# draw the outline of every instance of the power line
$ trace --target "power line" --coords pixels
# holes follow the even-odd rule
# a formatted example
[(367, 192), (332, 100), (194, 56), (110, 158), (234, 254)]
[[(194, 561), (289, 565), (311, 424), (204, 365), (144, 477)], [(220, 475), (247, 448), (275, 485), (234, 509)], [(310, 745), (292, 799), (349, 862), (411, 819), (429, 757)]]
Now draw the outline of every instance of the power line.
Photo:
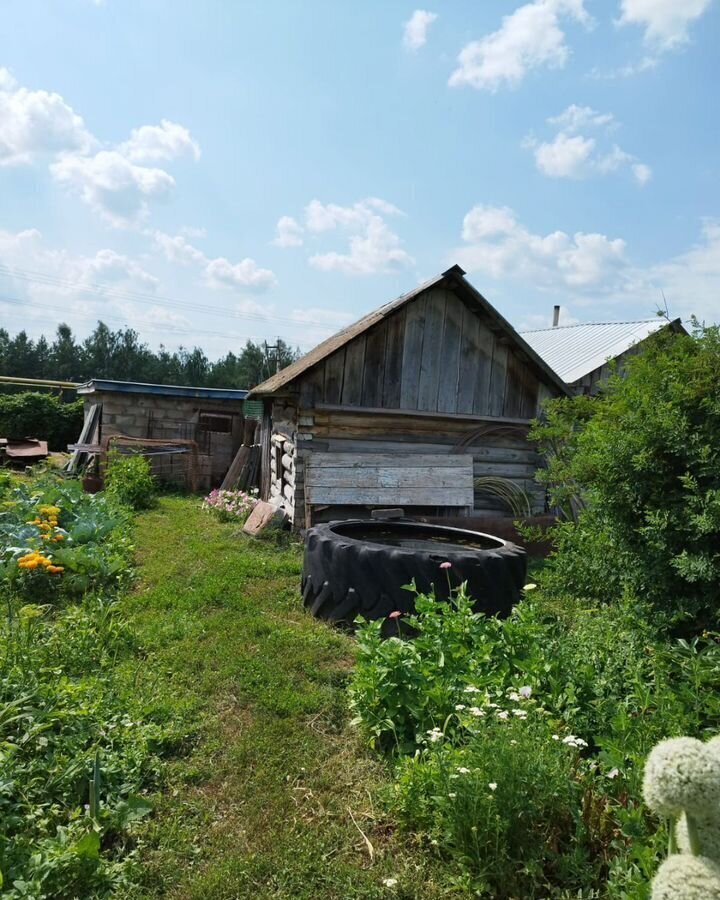
[[(95, 295), (95, 301), (100, 302), (106, 300), (108, 296), (139, 302), (150, 302), (157, 305), (162, 305), (218, 315), (226, 317), (259, 321), (271, 321), (289, 324), (327, 327), (327, 323), (313, 320), (298, 320), (287, 317), (256, 313), (243, 313), (205, 304), (137, 291), (122, 289), (98, 282), (82, 282), (63, 278), (45, 273), (13, 267), (0, 263), (0, 275), (46, 286), (72, 288)], [(97, 295), (98, 290), (102, 292), (103, 296)]]
[[(141, 326), (143, 331), (160, 332), (169, 332), (177, 334), (190, 334), (224, 338), (231, 342), (242, 343), (247, 340), (261, 341), (261, 335), (249, 335), (241, 336), (230, 334), (225, 331), (219, 332), (193, 328), (186, 328), (169, 323), (148, 323)], [(27, 305), (25, 300), (0, 294), (0, 303), (18, 304), (22, 306)], [(101, 321), (111, 321), (127, 327), (127, 320), (111, 314), (101, 316)], [(68, 311), (66, 307), (43, 304), (42, 309), (55, 311), (67, 314)], [(5, 314), (9, 318), (22, 318), (27, 320), (26, 313), (19, 311), (15, 313)]]

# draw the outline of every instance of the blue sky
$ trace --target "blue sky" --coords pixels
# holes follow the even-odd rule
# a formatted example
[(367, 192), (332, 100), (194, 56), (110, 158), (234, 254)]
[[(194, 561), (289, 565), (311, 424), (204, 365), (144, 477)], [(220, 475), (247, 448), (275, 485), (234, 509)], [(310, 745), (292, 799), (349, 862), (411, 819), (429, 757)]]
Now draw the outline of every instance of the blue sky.
[(83, 337), (101, 317), (112, 326), (131, 325), (153, 346), (202, 345), (212, 358), (254, 339), (283, 337), (304, 349), (359, 316), (458, 261), (481, 292), (518, 328), (548, 325), (553, 304), (561, 303), (563, 322), (650, 317), (665, 293), (671, 314), (720, 320), (720, 159), (719, 155), (720, 5), (717, 0), (460, 0), (449, 3), (240, 0), (4, 0), (0, 55), (0, 320), (10, 331), (51, 332), (64, 319)]

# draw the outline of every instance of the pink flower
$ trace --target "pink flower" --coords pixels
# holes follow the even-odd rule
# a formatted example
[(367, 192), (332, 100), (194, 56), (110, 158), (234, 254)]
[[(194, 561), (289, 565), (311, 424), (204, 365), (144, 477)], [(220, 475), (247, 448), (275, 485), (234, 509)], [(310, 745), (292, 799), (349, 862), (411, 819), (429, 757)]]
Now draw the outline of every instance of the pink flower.
[(391, 612), (387, 618), (396, 619), (402, 616), (403, 614), (401, 611), (397, 610), (392, 612)]
[(447, 569), (451, 568), (452, 564), (448, 561), (444, 561), (446, 562), (441, 563), (439, 567), (442, 569)]

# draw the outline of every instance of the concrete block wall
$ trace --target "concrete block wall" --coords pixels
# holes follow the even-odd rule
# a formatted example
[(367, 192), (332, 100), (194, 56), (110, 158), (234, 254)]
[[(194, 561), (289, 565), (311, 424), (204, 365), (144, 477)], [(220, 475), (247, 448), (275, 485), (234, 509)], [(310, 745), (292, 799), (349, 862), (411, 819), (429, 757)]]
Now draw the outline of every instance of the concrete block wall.
[[(208, 432), (207, 447), (200, 447), (197, 463), (199, 488), (204, 491), (221, 482), (242, 441), (242, 403), (234, 400), (174, 397), (147, 394), (97, 391), (85, 396), (85, 412), (93, 403), (102, 403), (101, 442), (114, 435), (125, 435), (138, 438), (148, 438), (151, 419), (155, 438), (194, 438), (194, 429), (182, 428), (177, 424), (198, 425), (201, 413), (233, 415), (232, 433)], [(149, 458), (155, 473), (179, 482), (184, 481), (189, 460), (183, 455)]]

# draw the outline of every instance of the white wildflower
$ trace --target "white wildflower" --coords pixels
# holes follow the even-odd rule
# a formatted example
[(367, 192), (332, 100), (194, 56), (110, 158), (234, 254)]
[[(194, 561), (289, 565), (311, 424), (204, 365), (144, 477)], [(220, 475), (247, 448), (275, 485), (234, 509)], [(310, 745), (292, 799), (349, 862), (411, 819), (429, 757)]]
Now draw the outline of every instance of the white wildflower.
[(552, 740), (558, 741), (559, 739), (560, 741), (559, 735), (555, 734), (552, 735)]
[(468, 774), (470, 773), (470, 769), (462, 766), (457, 768), (457, 772), (461, 774)]
[(524, 685), (519, 688), (519, 693), (522, 698), (527, 699), (531, 698), (532, 692), (532, 687), (528, 685)]
[(526, 710), (520, 709), (513, 709), (512, 712), (513, 715), (521, 719), (526, 719), (528, 714)]
[(480, 693), (480, 689), (472, 685), (467, 685), (464, 689), (464, 693)]
[(693, 738), (681, 737), (664, 741), (655, 746), (648, 756), (645, 768), (643, 790), (646, 802), (653, 811), (664, 817), (675, 817), (685, 810), (692, 815), (701, 815), (716, 811), (720, 803), (720, 756), (712, 748)]
[(456, 711), (460, 712), (466, 709), (466, 706), (463, 704), (458, 704), (454, 707)]
[(662, 863), (652, 882), (652, 900), (720, 900), (720, 865), (707, 857), (678, 854), (673, 854)]
[(481, 708), (474, 706), (469, 708), (468, 712), (472, 715), (476, 717), (482, 717), (486, 714)]
[(499, 704), (492, 702), (486, 704), (488, 708), (493, 709), (498, 709), (500, 708)]
[(618, 768), (613, 768), (608, 772), (606, 777), (610, 779), (614, 779), (618, 777), (620, 773)]
[(448, 793), (448, 797), (451, 799), (455, 799), (457, 795), (456, 793)]
[(502, 720), (505, 720), (509, 718), (509, 714), (506, 710), (501, 710), (501, 711), (497, 713), (498, 718)]
[(537, 588), (537, 584), (533, 583), (528, 583), (530, 584), (525, 585), (523, 590), (526, 592), (531, 591)]
[(508, 693), (508, 697), (511, 701), (515, 702), (519, 702), (521, 698), (520, 695), (517, 691), (511, 691)]
[(512, 739), (514, 740), (510, 740), (510, 745), (517, 745), (517, 740)]
[(495, 792), (497, 788), (497, 783), (493, 782), (492, 782), (488, 784), (488, 786), (491, 791)]
[(444, 736), (442, 730), (436, 727), (426, 732), (428, 736), (430, 741), (434, 743), (441, 740)]
[(393, 877), (383, 878), (383, 885), (389, 888), (395, 887), (398, 883), (398, 879)]
[(573, 735), (568, 735), (562, 739), (562, 743), (575, 748), (580, 749), (588, 746), (587, 742), (581, 738), (577, 737)]

